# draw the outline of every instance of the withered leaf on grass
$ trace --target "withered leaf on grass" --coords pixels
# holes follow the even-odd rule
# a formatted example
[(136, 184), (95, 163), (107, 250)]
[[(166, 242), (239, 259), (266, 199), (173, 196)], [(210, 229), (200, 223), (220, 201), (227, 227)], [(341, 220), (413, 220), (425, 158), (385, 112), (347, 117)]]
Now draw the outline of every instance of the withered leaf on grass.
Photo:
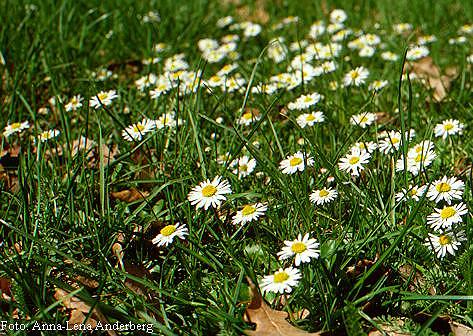
[[(57, 301), (61, 301), (63, 306), (70, 310), (70, 314), (69, 323), (71, 325), (81, 323), (90, 325), (93, 329), (97, 325), (98, 320), (103, 324), (109, 323), (107, 319), (97, 308), (93, 308), (91, 316), (85, 321), (86, 317), (91, 310), (91, 306), (75, 296), (68, 296), (70, 293), (57, 287), (54, 297)], [(107, 330), (107, 333), (111, 336), (118, 335), (115, 331), (111, 330)]]
[(453, 322), (450, 322), (450, 327), (454, 336), (473, 336), (473, 329), (472, 329), (469, 327), (459, 323), (455, 322), (451, 321)]
[(288, 317), (288, 313), (271, 309), (264, 301), (255, 284), (248, 278), (251, 291), (251, 301), (246, 310), (245, 317), (247, 321), (256, 324), (256, 330), (246, 330), (246, 335), (263, 336), (275, 336), (279, 335), (290, 336), (318, 336), (322, 334), (318, 332), (311, 333), (301, 330), (291, 325), (286, 319)]
[[(142, 265), (135, 265), (131, 263), (125, 261), (124, 268), (127, 273), (136, 277), (147, 279), (150, 275), (149, 271)], [(139, 295), (146, 295), (146, 287), (140, 283), (127, 277), (125, 281), (125, 285), (134, 292)]]
[(430, 87), (433, 91), (433, 98), (435, 102), (440, 102), (446, 97), (449, 90), (451, 86), (451, 82), (455, 79), (458, 73), (457, 69), (453, 67), (448, 67), (443, 76), (440, 71), (437, 65), (435, 65), (431, 57), (424, 57), (418, 61), (411, 64), (410, 67), (410, 71), (426, 81), (425, 84)]
[(129, 203), (134, 202), (134, 201), (146, 198), (149, 194), (148, 192), (144, 191), (140, 191), (135, 188), (131, 188), (131, 189), (124, 190), (116, 192), (112, 192), (111, 195), (112, 198), (115, 199)]

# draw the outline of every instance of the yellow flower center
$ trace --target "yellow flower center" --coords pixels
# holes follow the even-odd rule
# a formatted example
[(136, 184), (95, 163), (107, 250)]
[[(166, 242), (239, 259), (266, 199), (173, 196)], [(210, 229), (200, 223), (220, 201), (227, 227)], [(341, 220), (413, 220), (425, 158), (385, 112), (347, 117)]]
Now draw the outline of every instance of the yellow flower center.
[(105, 100), (108, 96), (109, 95), (105, 92), (101, 93), (100, 92), (97, 96), (101, 102), (102, 101)]
[(444, 129), (445, 131), (449, 131), (454, 128), (454, 125), (450, 123), (448, 123), (444, 125)]
[(451, 238), (449, 236), (445, 235), (441, 235), (438, 240), (439, 244), (443, 246), (444, 245), (450, 244), (451, 242)]
[(456, 214), (456, 210), (453, 207), (449, 206), (450, 207), (445, 207), (445, 208), (441, 210), (440, 215), (442, 219), (447, 219), (452, 217)]
[(297, 243), (293, 243), (291, 247), (292, 252), (299, 254), (307, 250), (307, 245), (301, 242), (295, 242)]
[(327, 190), (323, 189), (321, 191), (320, 189), (319, 196), (321, 197), (325, 197), (330, 194), (329, 193)]
[(364, 116), (360, 118), (360, 123), (363, 123), (368, 122), (368, 118), (365, 116)]
[(301, 158), (295, 157), (291, 159), (290, 160), (290, 166), (296, 166), (302, 163), (303, 160)]
[(360, 158), (356, 156), (353, 157), (349, 159), (349, 163), (352, 165), (357, 164), (360, 160)]
[(15, 123), (13, 123), (10, 125), (12, 129), (19, 129), (21, 127), (21, 123), (17, 122)]
[(144, 126), (140, 124), (135, 124), (137, 125), (133, 125), (133, 131), (137, 133), (141, 132), (143, 131), (145, 127)]
[(208, 184), (210, 185), (205, 186), (202, 190), (202, 195), (205, 197), (211, 197), (215, 195), (217, 191), (217, 188), (215, 186)]
[(243, 119), (247, 120), (251, 120), (252, 118), (252, 114), (248, 112), (242, 115)]
[(366, 147), (364, 143), (360, 143), (359, 146), (360, 149), (365, 149)]
[(415, 188), (411, 190), (408, 194), (409, 196), (413, 196), (417, 195), (417, 188), (416, 190)]
[(423, 154), (421, 153), (422, 154), (418, 154), (415, 159), (416, 164), (417, 163), (421, 162), (424, 158)]
[(160, 230), (160, 234), (162, 234), (164, 236), (169, 236), (173, 234), (176, 230), (176, 226), (174, 225), (168, 225), (166, 226)]
[(357, 79), (359, 77), (359, 73), (356, 71), (352, 71), (350, 75), (352, 79)]
[(245, 164), (244, 164), (240, 166), (239, 169), (241, 171), (246, 172), (248, 170), (248, 166)]
[(401, 141), (400, 140), (399, 138), (392, 138), (391, 141), (392, 144), (395, 144)]
[(308, 103), (312, 102), (312, 98), (310, 96), (306, 96), (304, 99), (305, 104), (306, 103)]
[(289, 276), (286, 272), (282, 271), (280, 272), (276, 272), (274, 275), (274, 283), (280, 283), (284, 282), (289, 279)]
[(314, 121), (316, 119), (314, 115), (312, 114), (308, 114), (306, 117), (306, 121), (311, 122), (309, 121)]
[(436, 185), (436, 190), (439, 192), (449, 192), (451, 190), (451, 186), (447, 183), (443, 182), (440, 183)]
[(242, 215), (244, 216), (248, 216), (256, 212), (256, 208), (254, 206), (250, 205), (246, 205), (242, 210)]

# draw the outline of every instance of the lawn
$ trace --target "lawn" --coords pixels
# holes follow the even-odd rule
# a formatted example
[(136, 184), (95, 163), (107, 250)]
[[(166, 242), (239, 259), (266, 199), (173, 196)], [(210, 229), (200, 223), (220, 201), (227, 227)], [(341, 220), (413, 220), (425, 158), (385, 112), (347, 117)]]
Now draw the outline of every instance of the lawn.
[(0, 2), (0, 126), (1, 130), (0, 167), (0, 331), (13, 335), (33, 334), (54, 335), (100, 334), (111, 335), (473, 335), (473, 188), (471, 122), (473, 118), (473, 1), (409, 1), (159, 0), (140, 1), (4, 0)]

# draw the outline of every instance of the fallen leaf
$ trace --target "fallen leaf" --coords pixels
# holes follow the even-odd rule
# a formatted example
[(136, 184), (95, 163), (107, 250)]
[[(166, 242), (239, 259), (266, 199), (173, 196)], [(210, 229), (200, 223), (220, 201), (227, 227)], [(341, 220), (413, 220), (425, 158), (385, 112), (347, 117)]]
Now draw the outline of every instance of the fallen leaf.
[(286, 319), (288, 317), (288, 313), (271, 309), (264, 301), (255, 284), (247, 277), (251, 291), (251, 301), (246, 309), (245, 314), (247, 321), (256, 324), (256, 330), (247, 330), (245, 331), (247, 335), (262, 336), (275, 336), (279, 335), (290, 336), (318, 336), (322, 334), (318, 332), (311, 333), (301, 330), (291, 325)]
[[(421, 273), (417, 270), (414, 269), (411, 265), (405, 264), (401, 266), (400, 266), (398, 271), (404, 281), (409, 281), (408, 286), (409, 290), (414, 291), (417, 289), (423, 288), (424, 287), (426, 283), (425, 279)], [(429, 291), (431, 295), (435, 295), (435, 289), (433, 288), (432, 287)]]
[(469, 327), (459, 323), (453, 321), (449, 323), (450, 325), (450, 327), (454, 336), (473, 336), (473, 329), (472, 329)]
[(117, 199), (121, 201), (129, 203), (142, 199), (146, 198), (149, 194), (149, 193), (144, 191), (140, 191), (135, 188), (130, 188), (132, 189), (128, 189), (116, 192), (112, 192), (110, 196), (114, 199)]
[(447, 68), (444, 75), (441, 74), (440, 70), (437, 65), (435, 65), (431, 57), (425, 57), (420, 60), (416, 62), (410, 64), (410, 71), (416, 75), (421, 79), (425, 80), (426, 85), (428, 85), (433, 91), (433, 97), (434, 101), (439, 102), (443, 100), (446, 97), (451, 85), (451, 83), (458, 74), (458, 70), (456, 68), (452, 67)]
[(78, 281), (85, 286), (91, 288), (98, 288), (99, 284), (96, 280), (88, 278), (80, 275), (76, 277), (77, 282)]
[[(149, 277), (150, 275), (149, 271), (142, 265), (135, 265), (128, 262), (125, 262), (125, 271), (129, 274), (139, 278), (143, 278), (145, 279)], [(125, 280), (125, 284), (128, 288), (134, 292), (139, 295), (145, 295), (146, 293), (146, 287), (141, 284), (138, 282), (131, 279), (127, 277)]]
[(291, 320), (292, 319), (301, 320), (305, 319), (310, 315), (310, 311), (309, 310), (304, 308), (302, 310), (290, 313)]
[[(62, 305), (70, 311), (69, 325), (78, 324), (78, 323), (83, 324), (90, 325), (93, 329), (97, 325), (98, 320), (103, 324), (109, 323), (106, 317), (95, 307), (87, 320), (84, 320), (91, 310), (91, 306), (75, 296), (67, 296), (70, 294), (68, 292), (60, 288), (57, 288), (54, 297), (57, 301), (61, 301)], [(118, 334), (112, 330), (107, 330), (108, 335), (112, 336), (116, 336)]]

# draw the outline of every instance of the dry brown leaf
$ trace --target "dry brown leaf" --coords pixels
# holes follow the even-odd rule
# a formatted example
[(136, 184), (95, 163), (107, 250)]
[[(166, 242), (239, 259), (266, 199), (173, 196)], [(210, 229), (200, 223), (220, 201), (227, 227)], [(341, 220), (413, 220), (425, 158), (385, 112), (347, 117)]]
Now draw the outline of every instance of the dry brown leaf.
[[(97, 324), (97, 320), (107, 325), (108, 321), (107, 319), (97, 308), (93, 308), (91, 316), (85, 321), (86, 315), (91, 311), (91, 307), (76, 296), (68, 297), (69, 293), (61, 288), (57, 288), (54, 297), (57, 301), (61, 301), (64, 307), (70, 310), (70, 315), (69, 324), (73, 325), (74, 324), (81, 323), (90, 325), (93, 329)], [(116, 332), (112, 330), (107, 330), (108, 335), (113, 336), (117, 336)]]
[(469, 327), (459, 323), (453, 321), (449, 323), (453, 334), (455, 336), (473, 336), (473, 329), (472, 329)]
[(146, 198), (149, 194), (148, 192), (144, 191), (140, 191), (135, 188), (130, 188), (132, 189), (129, 189), (111, 193), (111, 197), (114, 199), (117, 199), (124, 202), (130, 203), (135, 201), (138, 200)]
[(247, 335), (262, 336), (318, 336), (322, 334), (318, 332), (311, 333), (301, 330), (291, 325), (286, 319), (288, 317), (288, 313), (271, 309), (264, 301), (255, 284), (247, 277), (251, 291), (251, 301), (246, 310), (245, 315), (247, 321), (256, 324), (256, 330), (249, 330), (245, 331)]
[(75, 279), (84, 285), (90, 288), (98, 288), (99, 284), (96, 280), (88, 278), (84, 276), (79, 275), (79, 276), (75, 277), (77, 278)]
[(378, 330), (374, 330), (370, 332), (369, 332), (368, 336), (382, 336), (386, 335), (391, 336), (409, 336), (412, 334), (402, 330), (402, 326), (403, 326), (405, 322), (402, 318), (399, 318), (395, 320), (390, 324), (381, 323), (380, 326), (382, 331)]
[[(149, 277), (150, 275), (149, 271), (142, 265), (135, 265), (128, 262), (125, 262), (125, 271), (129, 274), (139, 278), (143, 278), (145, 279)], [(127, 277), (125, 281), (125, 285), (131, 290), (137, 294), (140, 295), (145, 295), (146, 293), (146, 287), (139, 283)]]
[(291, 319), (302, 320), (306, 318), (310, 315), (310, 311), (309, 310), (304, 308), (305, 309), (303, 309), (299, 311), (290, 313), (290, 315)]
[(441, 74), (440, 70), (437, 65), (435, 65), (431, 57), (425, 57), (420, 60), (411, 64), (410, 67), (411, 72), (415, 74), (420, 78), (425, 80), (427, 85), (433, 90), (433, 99), (437, 102), (441, 102), (445, 98), (453, 80), (458, 75), (458, 71), (455, 67), (451, 67), (447, 68), (444, 75)]

